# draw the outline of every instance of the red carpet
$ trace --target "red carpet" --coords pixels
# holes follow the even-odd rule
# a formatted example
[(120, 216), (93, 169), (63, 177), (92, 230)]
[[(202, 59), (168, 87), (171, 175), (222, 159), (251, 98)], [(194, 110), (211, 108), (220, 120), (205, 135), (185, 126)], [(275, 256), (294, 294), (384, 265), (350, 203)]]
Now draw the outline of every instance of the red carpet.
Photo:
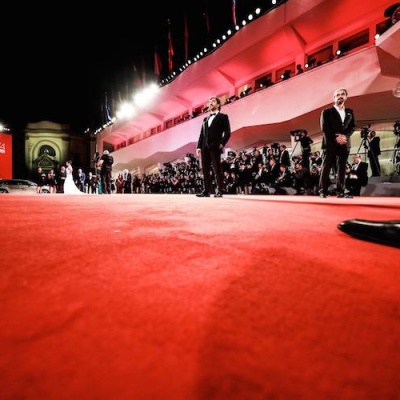
[(0, 234), (1, 252), (0, 399), (175, 399), (179, 400), (202, 399), (400, 399), (400, 250), (354, 239), (337, 230), (337, 224), (345, 219), (358, 218), (383, 220), (399, 218), (399, 198), (320, 199), (316, 197), (274, 196), (229, 196), (219, 199), (180, 195), (122, 195), (100, 196), (37, 195), (33, 196), (1, 195), (0, 202), (2, 213)]

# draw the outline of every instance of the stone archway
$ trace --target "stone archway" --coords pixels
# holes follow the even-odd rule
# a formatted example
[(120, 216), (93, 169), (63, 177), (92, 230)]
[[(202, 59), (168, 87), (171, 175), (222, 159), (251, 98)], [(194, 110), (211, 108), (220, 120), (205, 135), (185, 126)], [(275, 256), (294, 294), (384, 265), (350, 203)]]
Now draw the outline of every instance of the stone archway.
[[(32, 162), (33, 171), (36, 171), (38, 167), (41, 167), (44, 172), (46, 173), (53, 169), (55, 172), (58, 171), (59, 163), (54, 157), (55, 157), (55, 151), (51, 148), (52, 147), (47, 145), (41, 147), (39, 157)], [(52, 152), (54, 155), (51, 155)]]

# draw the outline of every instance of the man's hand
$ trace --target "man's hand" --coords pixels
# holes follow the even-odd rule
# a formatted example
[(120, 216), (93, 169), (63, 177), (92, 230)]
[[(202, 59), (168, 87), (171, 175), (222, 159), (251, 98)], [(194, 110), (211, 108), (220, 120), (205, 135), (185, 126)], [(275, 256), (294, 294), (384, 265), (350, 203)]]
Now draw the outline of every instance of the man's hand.
[(340, 134), (336, 136), (336, 140), (338, 144), (343, 145), (347, 143), (347, 139), (345, 135), (341, 134)]
[(202, 149), (198, 148), (196, 150), (196, 156), (200, 156), (201, 152), (201, 150)]

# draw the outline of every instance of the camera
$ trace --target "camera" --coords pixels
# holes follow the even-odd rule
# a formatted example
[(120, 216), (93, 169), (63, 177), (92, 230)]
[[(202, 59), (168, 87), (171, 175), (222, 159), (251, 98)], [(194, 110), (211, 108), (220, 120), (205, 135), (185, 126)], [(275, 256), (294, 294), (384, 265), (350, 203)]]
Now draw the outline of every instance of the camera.
[(300, 139), (301, 135), (301, 131), (300, 130), (296, 130), (294, 131), (290, 131), (291, 136), (293, 136), (295, 141), (298, 141)]
[(193, 153), (186, 153), (186, 161), (189, 162), (195, 162), (196, 160), (196, 159)]
[(360, 135), (362, 139), (367, 139), (367, 137), (370, 132), (370, 125), (367, 126), (362, 128), (360, 132)]
[(300, 129), (296, 130), (290, 131), (291, 136), (293, 136), (296, 143), (302, 139), (302, 134), (305, 133), (307, 135), (308, 132), (304, 129)]
[(100, 153), (97, 151), (96, 151), (93, 157), (92, 162), (92, 163), (97, 164), (97, 163), (100, 159)]
[(394, 125), (393, 126), (394, 130), (393, 131), (395, 135), (400, 136), (400, 121), (396, 121)]

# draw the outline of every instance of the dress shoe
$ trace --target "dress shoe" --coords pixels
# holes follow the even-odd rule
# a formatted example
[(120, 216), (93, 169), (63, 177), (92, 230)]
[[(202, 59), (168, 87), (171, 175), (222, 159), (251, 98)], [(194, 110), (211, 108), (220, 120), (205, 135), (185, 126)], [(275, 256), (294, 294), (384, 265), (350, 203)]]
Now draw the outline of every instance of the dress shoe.
[(353, 198), (353, 196), (347, 193), (338, 193), (337, 196), (337, 198)]
[(338, 225), (338, 229), (356, 238), (376, 243), (390, 246), (400, 248), (400, 220), (382, 221), (374, 221), (358, 219), (351, 220), (346, 220)]
[(323, 198), (327, 198), (327, 193), (323, 190), (319, 190), (319, 192), (318, 192), (320, 197)]
[(222, 193), (218, 191), (214, 194), (214, 197), (223, 197)]
[(206, 192), (202, 192), (195, 195), (198, 197), (210, 197), (210, 194)]

